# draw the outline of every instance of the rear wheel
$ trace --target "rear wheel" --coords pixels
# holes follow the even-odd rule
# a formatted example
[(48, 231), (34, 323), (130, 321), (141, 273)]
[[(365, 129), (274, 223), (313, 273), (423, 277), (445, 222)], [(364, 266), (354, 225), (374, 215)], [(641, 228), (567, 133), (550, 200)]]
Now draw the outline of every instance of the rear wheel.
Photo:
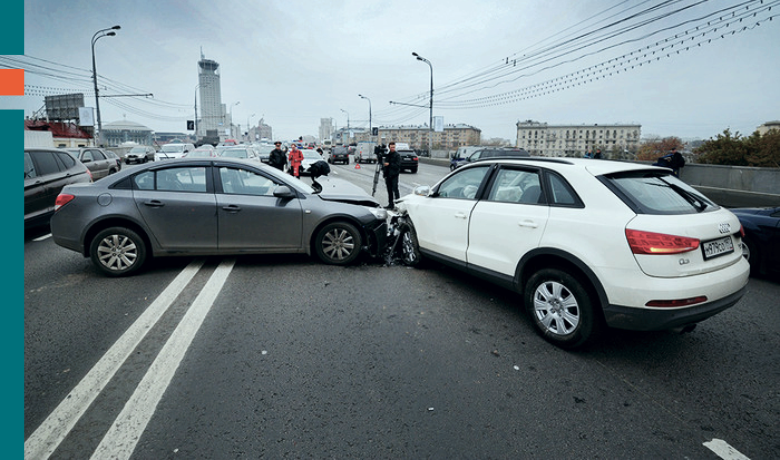
[(111, 276), (121, 276), (128, 275), (140, 269), (146, 259), (147, 249), (144, 241), (135, 231), (122, 227), (112, 227), (99, 232), (93, 239), (90, 245), (90, 255), (93, 262), (104, 274)]
[(524, 292), (525, 307), (531, 316), (538, 333), (548, 341), (564, 349), (572, 349), (584, 346), (597, 338), (602, 328), (601, 318), (595, 310), (591, 297), (584, 285), (575, 277), (562, 270), (554, 268), (547, 268), (537, 271), (527, 282)]
[(325, 226), (319, 231), (315, 240), (315, 250), (318, 256), (324, 263), (334, 265), (347, 265), (351, 263), (359, 256), (362, 245), (362, 239), (360, 233), (356, 227), (346, 222), (334, 222)]

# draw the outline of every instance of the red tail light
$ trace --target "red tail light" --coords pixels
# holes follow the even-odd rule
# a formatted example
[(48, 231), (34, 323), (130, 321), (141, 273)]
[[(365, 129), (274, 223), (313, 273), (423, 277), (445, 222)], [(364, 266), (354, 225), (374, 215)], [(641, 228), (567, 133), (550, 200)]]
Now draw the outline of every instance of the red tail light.
[(92, 174), (90, 170), (88, 168), (87, 170), (87, 174), (89, 175), (90, 181), (90, 182), (94, 182), (94, 179)]
[(699, 247), (700, 243), (698, 239), (680, 236), (626, 229), (625, 233), (629, 244), (633, 253), (638, 254), (663, 255), (684, 253), (695, 250)]
[(745, 236), (744, 226), (740, 225), (740, 234), (741, 238), (744, 238)]
[(55, 211), (56, 211), (60, 208), (74, 199), (75, 199), (75, 196), (70, 194), (59, 194), (55, 202)]
[(663, 307), (670, 308), (687, 306), (702, 303), (707, 301), (707, 296), (699, 296), (692, 298), (685, 299), (667, 300), (653, 300), (646, 303), (646, 306), (651, 307)]

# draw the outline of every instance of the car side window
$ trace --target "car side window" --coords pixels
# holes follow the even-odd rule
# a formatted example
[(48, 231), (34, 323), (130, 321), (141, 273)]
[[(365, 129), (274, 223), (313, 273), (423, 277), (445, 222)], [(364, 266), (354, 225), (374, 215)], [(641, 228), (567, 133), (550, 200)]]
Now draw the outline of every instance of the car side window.
[(541, 192), (539, 175), (537, 171), (532, 171), (516, 169), (502, 168), (497, 173), (488, 197), (488, 201), (505, 202), (523, 204), (536, 204), (540, 202)]
[(253, 171), (240, 168), (222, 167), (219, 169), (222, 188), (224, 193), (230, 195), (272, 196), (275, 188), (278, 184), (269, 178)]
[(96, 150), (91, 150), (92, 156), (95, 161), (102, 160), (106, 158), (102, 151)]
[(487, 166), (473, 168), (469, 168), (454, 174), (441, 183), (437, 191), (437, 196), (447, 198), (470, 199), (475, 199), (477, 192), (489, 169)]
[(551, 197), (550, 198), (551, 203), (563, 206), (583, 206), (579, 198), (569, 184), (561, 177), (555, 174), (549, 174), (549, 180)]
[(57, 156), (58, 157), (60, 162), (64, 165), (65, 169), (69, 169), (75, 166), (76, 164), (76, 160), (70, 155), (64, 152), (59, 152), (58, 151)]
[(24, 179), (37, 177), (37, 175), (34, 164), (30, 155), (28, 152), (24, 152)]
[(40, 151), (34, 153), (35, 157), (38, 167), (38, 175), (41, 176), (60, 172), (61, 168), (59, 163), (52, 152)]
[(207, 185), (206, 176), (207, 168), (204, 166), (191, 166), (189, 167), (180, 167), (170, 168), (154, 171), (147, 171), (139, 174), (134, 177), (134, 183), (136, 188), (140, 190), (175, 191), (186, 192), (197, 192), (202, 193), (207, 191)]

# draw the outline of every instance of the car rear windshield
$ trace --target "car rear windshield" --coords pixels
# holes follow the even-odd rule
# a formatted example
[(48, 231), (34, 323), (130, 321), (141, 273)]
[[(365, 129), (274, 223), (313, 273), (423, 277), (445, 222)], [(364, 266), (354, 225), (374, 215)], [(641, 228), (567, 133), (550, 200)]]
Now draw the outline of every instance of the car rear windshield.
[(690, 186), (673, 175), (654, 172), (640, 171), (614, 174), (603, 176), (603, 181), (630, 207), (639, 214), (688, 214), (712, 211), (720, 207)]

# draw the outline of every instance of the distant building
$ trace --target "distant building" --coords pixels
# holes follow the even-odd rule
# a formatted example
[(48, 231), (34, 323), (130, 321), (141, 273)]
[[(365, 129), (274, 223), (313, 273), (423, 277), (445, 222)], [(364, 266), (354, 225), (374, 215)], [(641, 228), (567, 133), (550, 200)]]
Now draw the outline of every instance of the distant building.
[[(481, 141), (481, 130), (472, 126), (464, 124), (445, 124), (443, 132), (432, 132), (427, 125), (417, 126), (385, 127), (381, 125), (378, 129), (378, 142), (386, 144), (390, 141), (408, 143), (410, 147), (416, 149), (427, 150), (429, 144), (428, 137), (432, 137), (431, 144), (434, 150), (455, 149), (462, 146), (479, 145)], [(367, 132), (355, 133), (359, 140), (368, 140)]]
[(770, 121), (763, 124), (757, 128), (757, 130), (761, 136), (766, 134), (771, 130), (780, 130), (780, 121)]
[(36, 120), (28, 119), (24, 121), (24, 129), (27, 131), (46, 131), (51, 133), (53, 144), (49, 147), (75, 147), (90, 146), (94, 145), (93, 139), (92, 135), (85, 130), (74, 123), (66, 122), (51, 122), (44, 120)]
[(221, 99), (221, 77), (219, 73), (219, 63), (213, 60), (206, 59), (201, 52), (201, 59), (198, 63), (198, 75), (200, 98), (200, 117), (197, 124), (196, 138), (200, 138), (206, 136), (209, 131), (217, 131), (221, 141), (227, 138), (226, 128), (230, 127), (230, 123), (226, 119), (226, 111)]
[(590, 150), (594, 151), (600, 148), (605, 153), (614, 151), (635, 153), (639, 146), (641, 135), (641, 125), (636, 124), (552, 125), (531, 120), (517, 122), (517, 147), (527, 150), (531, 155), (553, 157), (580, 157)]
[(115, 147), (127, 142), (134, 142), (141, 145), (153, 145), (153, 130), (141, 124), (130, 121), (125, 120), (103, 124), (103, 129), (102, 140), (105, 146), (110, 147)]
[(333, 135), (333, 118), (321, 118), (321, 121), (319, 131), (319, 143), (326, 139), (332, 139)]

